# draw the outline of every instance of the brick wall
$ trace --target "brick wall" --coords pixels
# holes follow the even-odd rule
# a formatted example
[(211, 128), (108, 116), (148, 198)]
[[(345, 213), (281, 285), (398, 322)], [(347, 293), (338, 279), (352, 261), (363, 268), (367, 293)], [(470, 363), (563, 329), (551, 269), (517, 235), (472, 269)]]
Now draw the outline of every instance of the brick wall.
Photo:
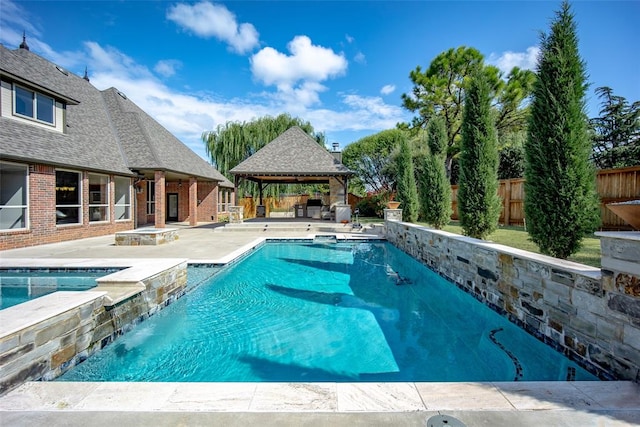
[(128, 230), (134, 227), (133, 220), (115, 222), (114, 217), (114, 183), (111, 175), (110, 208), (109, 222), (93, 223), (89, 223), (89, 189), (87, 172), (83, 172), (83, 219), (81, 224), (58, 226), (56, 224), (55, 207), (56, 203), (55, 192), (55, 168), (47, 165), (31, 165), (28, 178), (29, 188), (29, 226), (28, 230), (6, 231), (0, 231), (0, 250), (32, 246), (111, 234), (120, 231)]

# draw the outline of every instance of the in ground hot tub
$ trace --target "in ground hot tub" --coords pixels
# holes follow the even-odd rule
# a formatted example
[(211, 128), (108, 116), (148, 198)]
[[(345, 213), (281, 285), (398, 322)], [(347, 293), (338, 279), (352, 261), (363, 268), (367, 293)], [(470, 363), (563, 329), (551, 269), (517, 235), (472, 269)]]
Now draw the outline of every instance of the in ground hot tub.
[(115, 235), (115, 244), (118, 246), (130, 246), (153, 245), (159, 245), (172, 242), (179, 238), (178, 229), (164, 228), (140, 228), (140, 229), (118, 232)]

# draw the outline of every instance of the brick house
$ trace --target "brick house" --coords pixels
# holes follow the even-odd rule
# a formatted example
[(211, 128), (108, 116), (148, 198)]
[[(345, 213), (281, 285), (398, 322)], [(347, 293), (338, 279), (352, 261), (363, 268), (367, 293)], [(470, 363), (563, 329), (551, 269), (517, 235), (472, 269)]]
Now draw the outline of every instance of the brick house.
[(0, 250), (105, 235), (146, 225), (164, 228), (167, 221), (187, 221), (192, 225), (202, 222), (215, 222), (233, 201), (233, 184), (114, 87), (101, 92), (91, 84), (87, 76), (77, 76), (29, 51), (24, 40), (18, 49), (10, 50), (0, 44)]

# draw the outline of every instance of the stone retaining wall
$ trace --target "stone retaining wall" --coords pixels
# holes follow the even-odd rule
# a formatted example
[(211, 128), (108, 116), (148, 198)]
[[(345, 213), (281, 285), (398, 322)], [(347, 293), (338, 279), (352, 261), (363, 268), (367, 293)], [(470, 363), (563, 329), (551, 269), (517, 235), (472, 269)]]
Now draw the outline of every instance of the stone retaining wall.
[[(145, 289), (132, 292), (131, 296), (109, 306), (108, 286), (98, 287), (99, 291), (75, 292), (57, 292), (23, 304), (3, 310), (7, 316), (16, 316), (23, 312), (25, 325), (0, 335), (0, 396), (26, 381), (54, 379), (85, 359), (139, 322), (147, 318), (183, 295), (187, 280), (187, 263), (185, 262), (141, 281)], [(51, 313), (46, 319), (28, 319), (50, 309)], [(40, 307), (30, 312), (29, 307)]]
[[(397, 221), (386, 221), (387, 240), (489, 306), (602, 378), (640, 381), (640, 297), (628, 291), (621, 284), (613, 285), (621, 273), (602, 272), (598, 269), (479, 240)], [(636, 254), (640, 251), (640, 246), (627, 252)], [(637, 286), (626, 286), (637, 290), (640, 282), (635, 275)]]

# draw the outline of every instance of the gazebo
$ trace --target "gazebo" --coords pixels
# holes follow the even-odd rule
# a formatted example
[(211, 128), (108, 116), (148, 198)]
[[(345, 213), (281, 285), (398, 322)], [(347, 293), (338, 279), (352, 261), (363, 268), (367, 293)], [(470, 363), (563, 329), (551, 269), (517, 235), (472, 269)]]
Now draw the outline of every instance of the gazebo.
[(348, 204), (348, 178), (354, 175), (353, 171), (344, 166), (334, 153), (330, 152), (313, 138), (299, 127), (295, 126), (284, 132), (237, 166), (230, 170), (234, 177), (235, 194), (239, 197), (238, 186), (243, 178), (257, 183), (259, 188), (259, 203), (263, 206), (263, 189), (270, 184), (329, 184), (330, 192), (330, 205)]

